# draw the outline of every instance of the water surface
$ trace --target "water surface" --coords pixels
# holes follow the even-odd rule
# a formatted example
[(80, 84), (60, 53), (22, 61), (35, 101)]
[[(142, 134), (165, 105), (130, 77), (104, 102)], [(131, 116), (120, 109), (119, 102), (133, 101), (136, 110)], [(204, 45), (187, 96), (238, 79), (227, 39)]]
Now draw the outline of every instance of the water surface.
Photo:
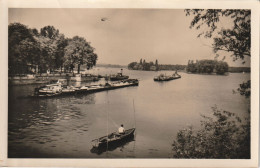
[[(132, 78), (138, 78), (140, 82), (138, 87), (131, 87), (85, 95), (81, 95), (47, 99), (17, 99), (17, 97), (31, 94), (37, 85), (15, 86), (9, 87), (8, 136), (8, 157), (46, 158), (50, 157), (59, 158), (167, 158), (172, 156), (171, 145), (176, 136), (178, 130), (185, 128), (190, 125), (199, 128), (200, 124), (201, 114), (207, 115), (211, 115), (211, 107), (216, 105), (220, 108), (233, 112), (241, 116), (245, 116), (249, 105), (248, 100), (238, 94), (233, 94), (232, 90), (238, 88), (240, 83), (249, 79), (251, 74), (229, 74), (228, 76), (206, 75), (202, 75), (179, 73), (182, 77), (181, 79), (165, 82), (154, 82), (152, 78), (162, 72), (134, 71), (124, 70), (124, 73), (128, 75)], [(90, 140), (106, 135), (107, 133), (116, 131), (120, 124), (124, 124), (126, 129), (134, 127), (136, 121), (136, 134), (135, 141), (128, 142), (117, 148), (108, 151), (98, 153), (92, 150)], [(91, 73), (102, 74), (108, 74), (117, 72), (120, 69), (106, 68), (98, 68)], [(84, 85), (87, 83), (71, 83), (74, 85)], [(162, 71), (167, 74), (172, 74), (172, 71)], [(103, 83), (106, 81), (102, 80), (97, 83)]]

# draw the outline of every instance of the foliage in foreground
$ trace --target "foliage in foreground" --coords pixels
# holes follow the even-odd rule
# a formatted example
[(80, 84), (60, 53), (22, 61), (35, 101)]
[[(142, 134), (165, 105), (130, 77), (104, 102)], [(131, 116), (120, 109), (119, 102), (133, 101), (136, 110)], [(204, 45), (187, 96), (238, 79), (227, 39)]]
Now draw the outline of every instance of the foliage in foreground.
[(173, 151), (173, 158), (199, 158), (232, 159), (250, 159), (250, 121), (248, 117), (243, 121), (235, 114), (224, 110), (220, 110), (216, 107), (212, 107), (214, 117), (202, 116), (203, 120), (201, 122), (201, 129), (197, 131), (194, 131), (191, 126), (187, 129), (180, 130), (177, 134), (177, 139), (172, 143)]
[[(186, 16), (194, 16), (193, 20), (191, 21), (190, 28), (202, 29), (206, 27), (208, 29), (200, 33), (197, 37), (203, 36), (206, 38), (211, 38), (212, 36), (214, 41), (212, 45), (213, 50), (216, 54), (219, 51), (225, 51), (231, 53), (231, 58), (232, 56), (234, 61), (238, 59), (244, 60), (245, 56), (251, 56), (251, 10), (231, 9), (206, 9), (208, 10), (200, 9), (186, 9)], [(231, 20), (232, 26), (229, 28), (224, 28), (218, 29), (218, 24), (222, 18), (227, 18)], [(216, 34), (215, 36), (214, 31)]]

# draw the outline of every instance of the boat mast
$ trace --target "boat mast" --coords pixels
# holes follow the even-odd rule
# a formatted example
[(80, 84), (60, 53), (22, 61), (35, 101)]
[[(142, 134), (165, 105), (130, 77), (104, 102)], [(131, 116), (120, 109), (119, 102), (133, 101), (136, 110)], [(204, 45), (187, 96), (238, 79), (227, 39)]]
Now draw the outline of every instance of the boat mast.
[[(107, 133), (107, 143), (106, 154), (108, 157), (108, 138), (109, 140), (108, 136), (109, 132), (108, 134), (109, 129), (108, 131), (109, 122), (108, 124), (109, 120), (108, 122), (109, 118), (109, 111), (107, 110), (106, 109), (107, 113), (107, 131), (106, 129)], [(108, 93), (107, 91), (107, 104), (109, 104)]]
[(136, 128), (136, 124), (135, 111), (135, 107), (134, 100), (133, 98), (133, 103), (134, 115), (134, 128)]

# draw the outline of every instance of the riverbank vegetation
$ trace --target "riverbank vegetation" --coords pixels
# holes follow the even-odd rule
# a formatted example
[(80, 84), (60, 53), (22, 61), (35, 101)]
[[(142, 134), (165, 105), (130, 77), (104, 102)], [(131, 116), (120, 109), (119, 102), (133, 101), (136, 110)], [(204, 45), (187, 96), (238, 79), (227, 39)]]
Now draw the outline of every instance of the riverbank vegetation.
[(226, 158), (233, 159), (237, 158), (250, 159), (250, 118), (248, 117), (243, 120), (234, 113), (219, 109), (216, 106), (212, 108), (213, 113), (212, 117), (202, 115), (201, 125), (200, 129), (195, 131), (191, 125), (189, 128), (181, 130), (177, 133), (177, 137), (172, 146), (174, 151), (173, 156), (175, 158), (203, 158), (222, 159)]
[(214, 72), (217, 74), (222, 75), (228, 72), (229, 67), (227, 63), (223, 61), (211, 60), (197, 60), (195, 63), (193, 60), (189, 60), (188, 63), (186, 70), (187, 72), (194, 73), (206, 73), (210, 74)]
[[(218, 159), (216, 158), (229, 159), (250, 159), (250, 130), (251, 126), (250, 115), (250, 109), (242, 116), (246, 116), (243, 120), (232, 112), (230, 112), (213, 107), (212, 110), (212, 116), (202, 116), (201, 126), (198, 130), (194, 131), (192, 127), (178, 131), (176, 138), (173, 142), (172, 146), (173, 152), (173, 157), (178, 158), (211, 158)], [(190, 28), (200, 29), (204, 26), (203, 32), (199, 33), (198, 37), (204, 36), (206, 38), (213, 38), (212, 48), (218, 58), (217, 52), (229, 52), (234, 61), (240, 59), (244, 61), (246, 57), (251, 57), (251, 10), (229, 10), (217, 9), (219, 10), (211, 9), (207, 10), (199, 9), (187, 9), (185, 11), (187, 16), (194, 16), (191, 22)], [(240, 87), (236, 90), (250, 102), (251, 88), (251, 81), (249, 80), (239, 85)], [(234, 23), (230, 28), (224, 28), (218, 29), (218, 24), (222, 17), (228, 18)]]
[(28, 28), (27, 26), (20, 23), (11, 23), (8, 27), (8, 70), (9, 74), (21, 74), (40, 73), (53, 72), (58, 69), (60, 69), (60, 72), (72, 72), (76, 65), (79, 73), (81, 65), (86, 65), (88, 69), (93, 67), (96, 63), (97, 59), (97, 54), (93, 51), (95, 50), (86, 39), (82, 37), (76, 36), (72, 38), (68, 38), (57, 29), (52, 26), (46, 26), (38, 30), (34, 28)]

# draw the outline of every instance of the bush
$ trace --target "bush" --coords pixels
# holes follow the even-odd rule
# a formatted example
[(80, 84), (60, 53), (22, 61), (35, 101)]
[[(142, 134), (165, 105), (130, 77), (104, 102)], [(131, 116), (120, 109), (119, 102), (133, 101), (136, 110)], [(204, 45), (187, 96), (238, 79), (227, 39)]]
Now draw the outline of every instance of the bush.
[(191, 126), (187, 129), (180, 130), (177, 134), (177, 139), (172, 143), (173, 151), (173, 158), (204, 158), (227, 159), (250, 159), (250, 122), (248, 117), (243, 121), (235, 114), (224, 110), (220, 110), (216, 107), (212, 107), (214, 117), (202, 116), (203, 120), (201, 122), (201, 129), (195, 132)]

